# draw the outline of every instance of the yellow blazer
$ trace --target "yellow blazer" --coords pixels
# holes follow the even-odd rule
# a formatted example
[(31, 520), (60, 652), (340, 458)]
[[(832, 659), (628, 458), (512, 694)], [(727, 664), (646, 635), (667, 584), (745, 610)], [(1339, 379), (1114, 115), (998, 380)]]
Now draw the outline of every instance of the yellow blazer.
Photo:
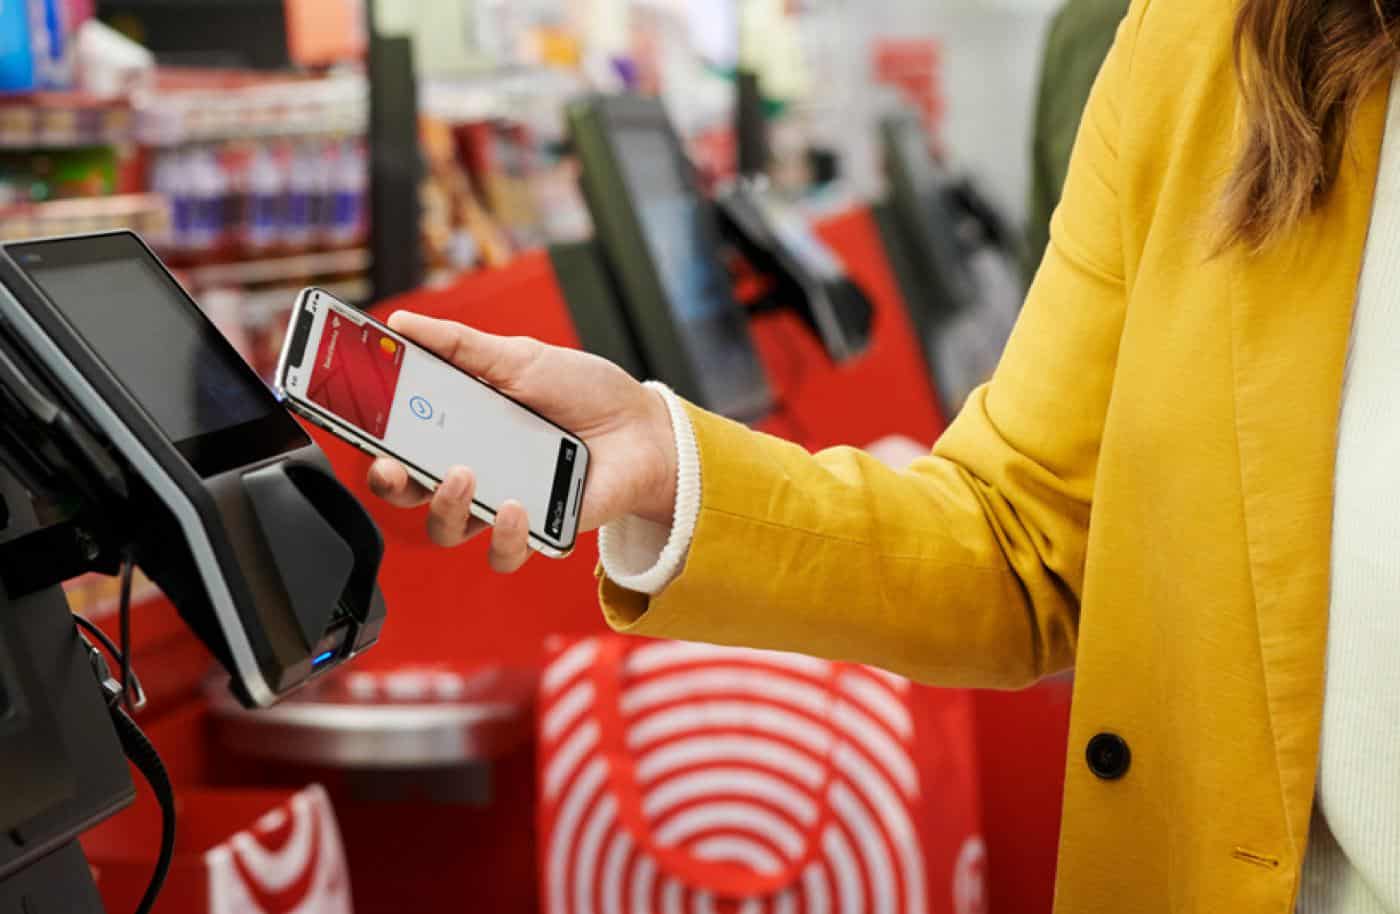
[[(927, 682), (957, 686), (1018, 687), (1072, 665), (1077, 669), (1056, 902), (1061, 914), (1291, 912), (1309, 829), (1322, 715), (1334, 463), (1344, 360), (1383, 134), (1389, 79), (1363, 102), (1338, 185), (1321, 210), (1261, 255), (1237, 249), (1212, 257), (1217, 198), (1236, 146), (1239, 95), (1231, 58), (1234, 3), (1218, 0), (1135, 0), (1088, 105), (1049, 250), (1001, 365), (925, 459), (898, 473), (849, 448), (813, 455), (695, 409), (704, 501), (683, 575), (651, 600), (602, 581), (604, 611), (615, 628), (641, 634), (795, 650), (879, 665)], [(1085, 749), (1098, 734), (1117, 734), (1131, 751), (1131, 766), (1119, 773), (1110, 752), (1093, 770)]]

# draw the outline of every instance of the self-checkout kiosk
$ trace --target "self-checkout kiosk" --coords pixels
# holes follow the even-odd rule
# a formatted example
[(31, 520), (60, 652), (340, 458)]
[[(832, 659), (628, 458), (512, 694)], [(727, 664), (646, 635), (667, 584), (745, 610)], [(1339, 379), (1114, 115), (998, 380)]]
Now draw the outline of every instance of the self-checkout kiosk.
[(580, 183), (594, 220), (596, 245), (617, 292), (608, 299), (619, 302), (646, 373), (669, 383), (681, 396), (722, 414), (749, 422), (763, 417), (773, 406), (772, 392), (721, 255), (720, 225), (714, 207), (701, 194), (696, 175), (658, 100), (631, 96), (589, 98), (570, 104), (567, 114), (572, 142), (581, 164)]
[(0, 257), (0, 621), (0, 912), (84, 914), (103, 910), (76, 837), (133, 801), (127, 758), (149, 779), (167, 815), (160, 863), (142, 910), (148, 910), (171, 852), (174, 804), (161, 761), (130, 716), (134, 678), (124, 651), (94, 627), (77, 628), (59, 583), (88, 570), (129, 575), (137, 565), (165, 591), (188, 626), (228, 674), (231, 693), (246, 707), (265, 707), (335, 669), (376, 643), (386, 614), (377, 579), (384, 541), (360, 502), (336, 480), (323, 454), (135, 234), (115, 233), (3, 245)]
[(958, 178), (930, 154), (927, 131), (916, 116), (898, 112), (880, 122), (880, 141), (888, 188), (887, 198), (874, 208), (886, 249), (947, 414), (955, 415), (971, 390), (990, 377), (1017, 317), (1024, 290), (1018, 271), (1018, 244), (1015, 234), (969, 178)]
[[(691, 401), (736, 419), (756, 422), (779, 406), (749, 325), (753, 316), (773, 311), (791, 311), (836, 364), (856, 359), (870, 341), (873, 307), (862, 289), (850, 279), (840, 259), (817, 237), (804, 217), (778, 199), (761, 181), (734, 181), (712, 199), (705, 194), (677, 134), (658, 99), (614, 95), (577, 101), (568, 110), (570, 134), (581, 165), (580, 183), (594, 220), (595, 236), (591, 241), (554, 249), (552, 256), (585, 345), (641, 376), (662, 379)], [(737, 258), (760, 279), (760, 291), (751, 302), (736, 295), (731, 260)]]

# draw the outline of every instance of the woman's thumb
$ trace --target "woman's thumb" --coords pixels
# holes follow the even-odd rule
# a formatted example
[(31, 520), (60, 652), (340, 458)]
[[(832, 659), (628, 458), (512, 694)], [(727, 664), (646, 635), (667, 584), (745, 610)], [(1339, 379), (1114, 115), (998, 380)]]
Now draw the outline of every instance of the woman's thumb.
[(456, 322), (432, 318), (406, 311), (394, 312), (388, 322), (390, 328), (466, 372), (499, 387), (511, 387), (537, 355), (539, 342), (524, 337), (504, 337), (486, 333)]

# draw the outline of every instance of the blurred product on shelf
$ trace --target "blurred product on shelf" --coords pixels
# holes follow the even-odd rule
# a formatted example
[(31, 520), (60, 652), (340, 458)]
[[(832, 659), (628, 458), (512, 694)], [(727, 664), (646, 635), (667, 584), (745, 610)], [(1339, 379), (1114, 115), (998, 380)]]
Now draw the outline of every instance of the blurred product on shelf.
[(170, 217), (167, 201), (158, 194), (129, 194), (104, 197), (92, 197), (37, 203), (0, 204), (0, 240), (18, 240), (28, 238), (93, 232), (121, 228), (130, 228), (144, 236), (157, 237), (166, 232)]
[(153, 240), (165, 256), (176, 264), (199, 265), (357, 247), (364, 244), (368, 229), (369, 158), (364, 135), (367, 118), (367, 84), (362, 73), (340, 70), (320, 79), (237, 71), (162, 70), (156, 89), (136, 94), (137, 138), (148, 148), (147, 181), (152, 190), (168, 198), (172, 214), (168, 233)]
[(99, 146), (59, 150), (45, 150), (32, 152), (0, 151), (0, 206), (82, 197), (96, 197), (109, 195), (117, 191), (118, 156), (112, 147)]
[(489, 211), (477, 194), (476, 183), (458, 156), (458, 147), (450, 126), (434, 118), (422, 118), (420, 125), (423, 154), (427, 161), (420, 198), (423, 205), (423, 250), (430, 276), (441, 279), (478, 267), (497, 267), (509, 262), (515, 247), (497, 216), (498, 210)]
[(101, 97), (118, 97), (148, 88), (154, 83), (156, 65), (154, 55), (134, 41), (95, 19), (83, 23), (76, 33), (73, 49), (77, 83), (85, 92)]
[(226, 259), (237, 256), (262, 257), (272, 254), (351, 247), (362, 244), (367, 232), (368, 165), (365, 144), (359, 137), (298, 139), (242, 140), (161, 150), (152, 155), (149, 180), (153, 190), (170, 200), (173, 216), (168, 235), (155, 239), (158, 246), (176, 261)]
[(139, 141), (150, 146), (165, 146), (242, 138), (358, 134), (366, 130), (368, 111), (368, 86), (363, 73), (353, 70), (335, 71), (324, 77), (301, 77), (290, 74), (265, 75), (242, 71), (175, 69), (161, 69), (155, 89), (137, 94)]
[(72, 84), (74, 56), (71, 52), (72, 41), (79, 27), (94, 14), (91, 3), (68, 0), (17, 0), (0, 4), (0, 91), (21, 91), (68, 88)]
[(537, 247), (544, 241), (540, 227), (543, 222), (530, 190), (530, 182), (537, 166), (532, 134), (528, 127), (517, 123), (492, 122), (485, 133), (476, 136), (486, 147), (480, 160), (484, 170), (475, 177), (483, 188), (492, 211), (510, 233), (516, 244), (522, 247)]
[(105, 99), (74, 92), (41, 92), (21, 95), (0, 95), (0, 147), (14, 149), (35, 149), (126, 144), (134, 139), (134, 117), (128, 101), (120, 98)]

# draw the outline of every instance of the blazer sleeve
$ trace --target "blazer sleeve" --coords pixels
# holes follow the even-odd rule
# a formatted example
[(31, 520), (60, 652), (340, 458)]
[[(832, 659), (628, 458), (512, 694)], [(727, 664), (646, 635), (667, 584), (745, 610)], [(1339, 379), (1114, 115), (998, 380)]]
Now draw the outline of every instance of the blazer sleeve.
[(977, 390), (929, 456), (898, 472), (851, 448), (838, 448), (815, 454), (689, 406), (701, 458), (701, 507), (683, 572), (653, 597), (621, 589), (600, 572), (601, 602), (609, 624), (627, 633), (794, 651), (880, 666), (926, 682), (953, 686), (1018, 687), (1073, 664), (1092, 494), (1126, 304), (1120, 181), (1119, 139), (1135, 38), (1147, 0), (1135, 0), (1089, 98), (1048, 249), (1001, 362), (990, 382)]

